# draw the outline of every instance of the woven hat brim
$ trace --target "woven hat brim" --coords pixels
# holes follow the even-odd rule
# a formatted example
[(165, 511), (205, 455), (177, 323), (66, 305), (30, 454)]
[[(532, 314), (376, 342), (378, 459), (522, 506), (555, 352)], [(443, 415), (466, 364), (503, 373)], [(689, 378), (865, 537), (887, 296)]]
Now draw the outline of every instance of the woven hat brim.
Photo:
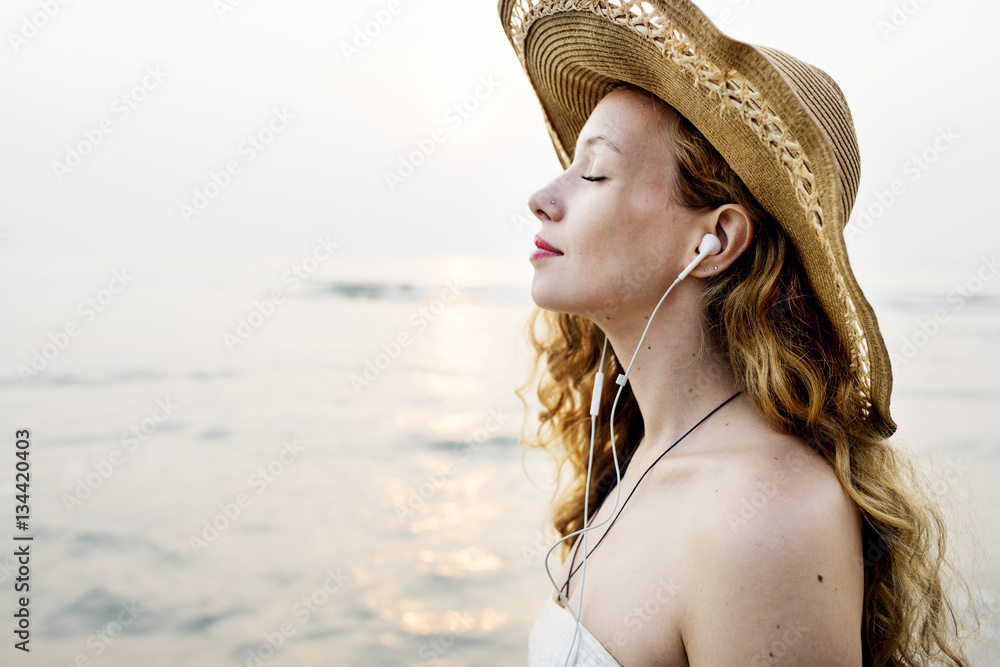
[(875, 316), (850, 267), (842, 233), (856, 196), (860, 165), (853, 123), (839, 87), (823, 71), (776, 50), (736, 41), (721, 33), (696, 6), (686, 0), (646, 2), (594, 0), (499, 0), (500, 19), (539, 99), (552, 143), (564, 169), (572, 164), (577, 136), (596, 105), (615, 83), (626, 81), (654, 93), (691, 121), (724, 157), (758, 200), (780, 223), (799, 252), (812, 287), (846, 349), (850, 351), (868, 406), (866, 419), (886, 438), (897, 429), (888, 412), (892, 385), (890, 360)]

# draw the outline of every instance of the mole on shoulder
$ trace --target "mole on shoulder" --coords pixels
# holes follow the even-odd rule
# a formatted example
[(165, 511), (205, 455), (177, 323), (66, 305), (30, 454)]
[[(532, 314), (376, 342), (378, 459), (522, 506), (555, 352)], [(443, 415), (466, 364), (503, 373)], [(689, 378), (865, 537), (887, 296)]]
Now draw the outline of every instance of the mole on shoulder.
[(823, 581), (823, 576), (819, 574), (817, 576), (819, 582), (822, 583)]

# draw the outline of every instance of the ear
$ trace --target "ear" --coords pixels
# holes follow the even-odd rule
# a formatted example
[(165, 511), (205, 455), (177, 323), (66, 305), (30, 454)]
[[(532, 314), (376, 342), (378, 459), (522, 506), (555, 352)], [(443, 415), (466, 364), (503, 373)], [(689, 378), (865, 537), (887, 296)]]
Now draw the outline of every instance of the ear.
[(706, 233), (715, 234), (721, 241), (721, 249), (718, 254), (706, 257), (690, 275), (702, 278), (717, 275), (727, 268), (748, 248), (753, 236), (753, 224), (745, 208), (737, 204), (727, 204), (710, 211), (705, 212), (699, 226)]

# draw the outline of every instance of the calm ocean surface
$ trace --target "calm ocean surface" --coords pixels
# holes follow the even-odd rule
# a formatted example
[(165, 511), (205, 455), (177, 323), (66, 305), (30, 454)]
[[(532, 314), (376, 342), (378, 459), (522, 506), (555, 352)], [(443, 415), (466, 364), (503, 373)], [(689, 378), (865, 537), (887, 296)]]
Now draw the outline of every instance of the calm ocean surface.
[[(523, 456), (518, 442), (524, 411), (513, 390), (526, 379), (529, 359), (522, 329), (531, 309), (528, 261), (468, 257), (369, 261), (338, 257), (314, 265), (300, 257), (18, 257), (1, 250), (0, 355), (0, 500), (7, 525), (0, 538), (14, 545), (14, 430), (31, 429), (31, 550), (31, 653), (13, 650), (14, 547), (0, 549), (1, 664), (125, 666), (524, 665), (530, 628), (550, 590), (540, 555), (544, 512), (553, 488), (544, 455)], [(1000, 411), (1000, 280), (974, 261), (967, 266), (893, 270), (859, 276), (895, 356), (893, 414), (900, 427), (896, 440), (932, 461), (940, 495), (962, 520), (955, 523), (959, 546), (977, 545), (983, 555), (966, 568), (984, 611), (976, 665), (995, 665), (1000, 654), (999, 454), (996, 416)], [(18, 367), (31, 367), (34, 353), (37, 373), (22, 381)]]

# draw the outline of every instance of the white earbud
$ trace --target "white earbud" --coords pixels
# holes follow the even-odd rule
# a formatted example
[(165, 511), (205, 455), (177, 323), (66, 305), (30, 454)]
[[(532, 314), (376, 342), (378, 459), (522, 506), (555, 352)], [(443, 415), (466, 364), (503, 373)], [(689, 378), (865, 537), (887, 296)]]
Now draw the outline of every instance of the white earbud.
[(689, 275), (706, 256), (718, 254), (721, 249), (721, 242), (718, 237), (713, 234), (706, 234), (703, 239), (698, 249), (698, 255), (685, 269), (677, 279), (682, 280)]

